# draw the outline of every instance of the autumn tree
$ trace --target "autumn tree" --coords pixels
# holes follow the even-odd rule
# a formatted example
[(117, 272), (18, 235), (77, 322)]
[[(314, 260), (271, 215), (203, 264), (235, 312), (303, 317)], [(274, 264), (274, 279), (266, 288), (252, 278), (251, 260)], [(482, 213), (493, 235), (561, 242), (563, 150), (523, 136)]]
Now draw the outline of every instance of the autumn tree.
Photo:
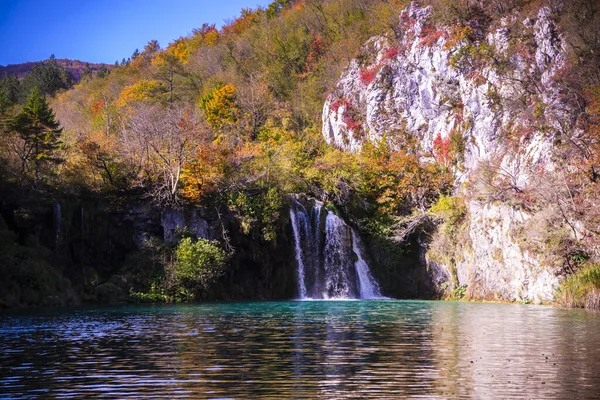
[(200, 101), (200, 106), (204, 112), (205, 118), (214, 130), (222, 130), (238, 121), (239, 113), (237, 102), (237, 88), (230, 84), (219, 84), (213, 88), (209, 94), (203, 97)]
[(245, 128), (250, 134), (251, 138), (256, 138), (260, 130), (273, 110), (275, 102), (266, 82), (262, 77), (252, 74), (249, 78), (240, 88), (237, 92), (237, 101), (241, 113), (245, 123)]
[(123, 107), (138, 102), (161, 102), (165, 96), (165, 91), (160, 82), (153, 80), (141, 80), (132, 85), (124, 87), (120, 94), (116, 102), (117, 106)]
[(156, 69), (156, 77), (167, 84), (169, 96), (169, 102), (173, 104), (174, 98), (175, 80), (177, 76), (186, 77), (187, 73), (184, 67), (187, 63), (190, 56), (190, 50), (185, 39), (181, 38), (169, 45), (168, 48), (156, 54), (152, 62)]
[(133, 164), (142, 166), (140, 179), (145, 180), (149, 188), (149, 194), (156, 203), (163, 204), (174, 204), (180, 201), (179, 191), (181, 183), (181, 176), (184, 165), (190, 161), (191, 157), (195, 154), (197, 146), (203, 142), (203, 138), (206, 134), (193, 111), (186, 108), (163, 108), (157, 105), (140, 104), (136, 106), (126, 121), (126, 129), (122, 137), (123, 150), (132, 160)]

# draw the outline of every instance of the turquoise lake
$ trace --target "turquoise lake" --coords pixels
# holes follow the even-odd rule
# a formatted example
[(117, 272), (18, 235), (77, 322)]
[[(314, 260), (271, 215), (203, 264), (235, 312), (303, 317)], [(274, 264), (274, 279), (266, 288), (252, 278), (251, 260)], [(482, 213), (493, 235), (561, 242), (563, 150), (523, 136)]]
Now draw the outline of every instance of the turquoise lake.
[(405, 301), (292, 301), (280, 302), (218, 303), (194, 305), (134, 306), (20, 311), (0, 314), (0, 398), (236, 398), (476, 398), (564, 398), (600, 398), (600, 313), (522, 305)]

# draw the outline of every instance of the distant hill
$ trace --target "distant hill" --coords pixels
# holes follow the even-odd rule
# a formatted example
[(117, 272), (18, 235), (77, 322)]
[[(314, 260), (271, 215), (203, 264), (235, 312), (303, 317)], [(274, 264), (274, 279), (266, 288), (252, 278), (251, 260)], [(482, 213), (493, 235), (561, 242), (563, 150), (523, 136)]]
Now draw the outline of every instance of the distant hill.
[[(68, 71), (72, 73), (75, 80), (79, 81), (82, 74), (86, 67), (86, 64), (89, 64), (90, 68), (95, 72), (103, 65), (110, 70), (113, 65), (98, 63), (86, 63), (78, 60), (64, 59), (56, 59), (56, 62), (60, 65), (64, 66)], [(37, 62), (25, 62), (27, 63), (16, 64), (12, 64), (5, 66), (0, 66), (0, 78), (6, 74), (9, 75), (15, 75), (19, 78), (22, 78), (29, 73)], [(46, 62), (46, 60), (40, 62)]]

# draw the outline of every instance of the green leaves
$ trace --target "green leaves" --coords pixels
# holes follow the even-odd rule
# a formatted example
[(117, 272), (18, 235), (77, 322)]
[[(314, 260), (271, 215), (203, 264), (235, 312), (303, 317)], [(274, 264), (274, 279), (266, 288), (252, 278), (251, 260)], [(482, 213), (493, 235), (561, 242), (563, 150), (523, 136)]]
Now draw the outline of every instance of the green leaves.
[(188, 237), (181, 240), (175, 252), (176, 262), (175, 260), (174, 275), (175, 282), (185, 290), (195, 293), (209, 289), (214, 282), (225, 273), (227, 263), (229, 256), (224, 250), (220, 248), (218, 242), (199, 238), (195, 241)]
[(35, 87), (22, 110), (9, 122), (9, 129), (17, 134), (22, 141), (22, 145), (18, 154), (21, 160), (22, 168), (22, 173), (29, 169), (34, 168), (35, 179), (36, 183), (39, 179), (39, 175), (43, 162), (59, 163), (63, 161), (57, 155), (57, 151), (62, 147), (62, 143), (60, 139), (62, 131), (60, 124), (55, 118), (54, 113), (40, 92), (39, 88)]

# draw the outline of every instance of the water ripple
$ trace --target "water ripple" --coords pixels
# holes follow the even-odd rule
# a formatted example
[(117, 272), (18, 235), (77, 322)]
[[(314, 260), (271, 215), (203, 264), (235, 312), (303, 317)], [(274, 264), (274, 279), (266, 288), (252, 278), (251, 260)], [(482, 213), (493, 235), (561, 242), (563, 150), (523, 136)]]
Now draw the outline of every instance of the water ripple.
[(600, 394), (600, 352), (597, 341), (600, 330), (600, 314), (530, 306), (432, 302), (357, 301), (335, 302), (227, 303), (187, 306), (127, 307), (2, 314), (0, 321), (0, 398), (52, 397), (57, 398), (106, 397), (183, 398), (442, 398), (595, 398)]

